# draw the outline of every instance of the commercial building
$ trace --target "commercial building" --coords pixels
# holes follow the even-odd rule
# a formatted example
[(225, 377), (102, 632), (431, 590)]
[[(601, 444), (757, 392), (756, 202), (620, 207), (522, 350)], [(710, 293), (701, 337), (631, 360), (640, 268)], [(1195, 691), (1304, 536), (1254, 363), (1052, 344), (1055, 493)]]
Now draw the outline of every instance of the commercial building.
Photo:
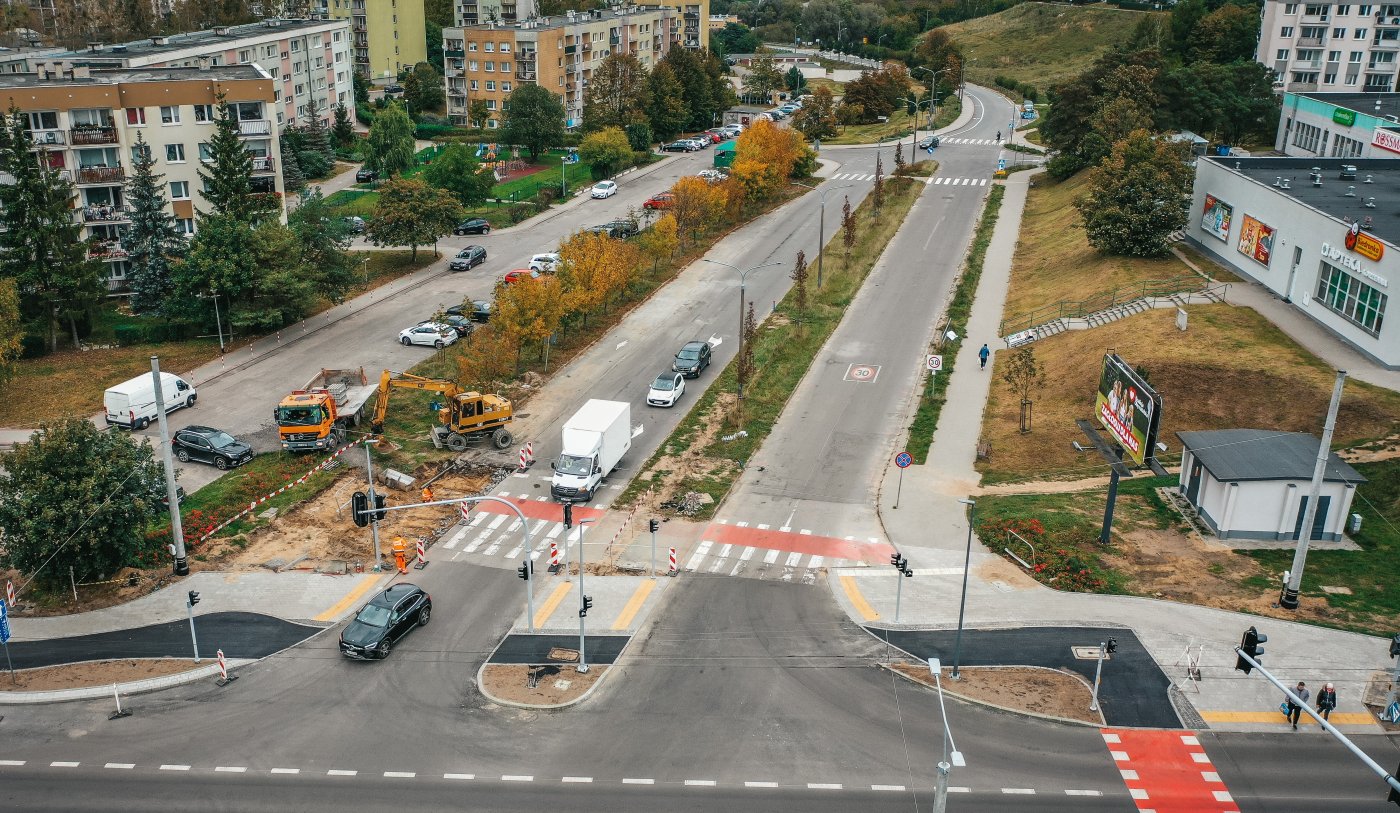
[(321, 0), (323, 9), (334, 19), (347, 19), (351, 21), (353, 67), (363, 78), (390, 83), (401, 70), (427, 60), (424, 5), (422, 0)]
[(272, 119), (276, 81), (257, 64), (174, 68), (155, 68), (94, 71), (85, 66), (55, 63), (38, 65), (34, 73), (0, 75), (0, 107), (18, 109), (27, 119), (36, 150), (45, 153), (48, 163), (75, 184), (74, 219), (84, 225), (84, 238), (90, 240), (90, 254), (107, 262), (109, 288), (119, 290), (125, 286), (129, 264), (118, 240), (131, 222), (124, 186), (132, 170), (139, 135), (148, 146), (167, 187), (168, 209), (185, 235), (196, 232), (196, 210), (207, 210), (197, 169), (208, 154), (208, 143), (213, 133), (217, 95), (223, 93), (253, 159), (252, 185), (256, 194), (276, 195), (280, 201), (284, 188), (278, 165), (279, 132)]
[(1290, 156), (1303, 157), (1362, 158), (1400, 158), (1400, 93), (1285, 93), (1274, 149)]
[(1256, 57), (1259, 62), (1273, 69), (1277, 77), (1276, 85), (1289, 92), (1343, 91), (1390, 92), (1396, 89), (1397, 55), (1400, 51), (1400, 4), (1382, 4), (1282, 2), (1278, 0), (1265, 0)]
[(84, 50), (62, 52), (31, 63), (61, 61), (96, 70), (186, 67), (257, 64), (273, 79), (272, 117), (278, 126), (305, 125), (315, 121), (332, 124), (337, 104), (354, 107), (349, 24), (346, 20), (272, 18), (255, 24), (223, 27), (118, 44), (94, 43)]
[(1388, 319), (1389, 279), (1400, 279), (1400, 223), (1393, 214), (1400, 205), (1400, 162), (1378, 159), (1204, 157), (1197, 160), (1195, 182), (1186, 235), (1191, 242), (1241, 276), (1256, 281), (1356, 350), (1389, 369), (1400, 369), (1400, 319)]

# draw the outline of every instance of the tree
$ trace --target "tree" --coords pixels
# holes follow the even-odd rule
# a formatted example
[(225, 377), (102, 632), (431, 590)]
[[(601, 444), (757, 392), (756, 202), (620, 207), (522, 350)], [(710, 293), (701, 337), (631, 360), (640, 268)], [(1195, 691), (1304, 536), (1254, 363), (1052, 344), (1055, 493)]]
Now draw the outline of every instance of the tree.
[(130, 210), (131, 224), (121, 238), (130, 266), (128, 277), (133, 296), (131, 301), (132, 309), (138, 313), (158, 313), (172, 291), (171, 264), (187, 250), (186, 241), (166, 207), (164, 175), (154, 171), (155, 162), (149, 147), (138, 132), (132, 176), (127, 180), (125, 194)]
[(644, 120), (627, 125), (624, 129), (628, 144), (633, 152), (648, 152), (654, 138), (650, 124)]
[(472, 127), (481, 128), (486, 128), (486, 123), (492, 116), (487, 100), (478, 98), (471, 101), (468, 106), (468, 119)]
[(463, 207), (470, 208), (482, 205), (487, 199), (495, 183), (494, 173), (483, 171), (480, 163), (475, 159), (472, 149), (461, 143), (455, 143), (450, 145), (424, 169), (422, 176), (430, 185), (450, 192)]
[(15, 279), (0, 279), (0, 381), (8, 381), (14, 372), (13, 362), (20, 356), (23, 347), (24, 326), (20, 305), (19, 291)]
[(748, 54), (756, 52), (761, 45), (761, 40), (749, 27), (738, 23), (727, 23), (722, 30), (711, 33), (711, 44), (727, 55), (740, 54)]
[(559, 247), (560, 262), (557, 274), (561, 282), (566, 312), (584, 317), (609, 301), (614, 293), (620, 289), (640, 263), (640, 252), (634, 243), (589, 232), (580, 232), (573, 235)]
[(805, 314), (807, 305), (807, 292), (808, 268), (804, 252), (800, 249), (797, 253), (793, 269), (789, 274), (794, 283), (793, 291), (795, 296), (798, 314)]
[(603, 59), (592, 72), (585, 90), (582, 116), (584, 132), (589, 133), (611, 127), (620, 128), (645, 120), (650, 96), (647, 69), (635, 55), (622, 51), (615, 51)]
[(871, 193), (872, 211), (872, 215), (878, 215), (882, 208), (884, 200), (884, 180), (882, 164), (882, 157), (877, 151), (877, 160)]
[(267, 331), (277, 329), (304, 316), (314, 304), (316, 289), (314, 278), (300, 267), (294, 234), (276, 220), (265, 220), (254, 227), (229, 215), (212, 214), (204, 217), (187, 253), (171, 267), (175, 290), (169, 307), (188, 318), (204, 318), (213, 309), (199, 298), (215, 291), (228, 298), (229, 312), (224, 315), (232, 325), (248, 331)]
[(595, 177), (608, 177), (616, 171), (631, 164), (633, 160), (633, 149), (624, 132), (617, 127), (609, 127), (586, 135), (580, 143), (579, 155), (582, 160), (592, 166)]
[(564, 139), (564, 108), (558, 96), (537, 84), (530, 83), (517, 86), (507, 99), (504, 123), (503, 139), (508, 142), (525, 146), (532, 162), (537, 162), (550, 148), (562, 143)]
[(801, 71), (797, 66), (793, 66), (784, 74), (784, 79), (787, 89), (793, 93), (799, 93), (806, 87), (806, 80)]
[[(405, 91), (404, 96), (409, 108), (420, 117), (423, 113), (444, 109), (446, 99), (443, 78), (430, 62), (420, 62), (415, 65), (405, 78), (404, 85)], [(438, 41), (440, 47), (441, 41), (440, 37)]]
[(498, 332), (517, 348), (516, 366), (519, 370), (519, 352), (527, 342), (545, 342), (557, 331), (564, 315), (564, 300), (561, 281), (556, 275), (547, 275), (537, 278), (525, 277), (509, 285), (499, 285), (496, 291), (492, 322)]
[(417, 179), (394, 179), (381, 187), (373, 218), (367, 226), (365, 232), (368, 239), (376, 246), (394, 246), (409, 245), (415, 262), (418, 246), (433, 243), (452, 230), (465, 214), (464, 210), (451, 193), (446, 190), (434, 188)]
[(440, 76), (445, 74), (445, 63), (442, 32), (443, 26), (430, 19), (425, 19), (425, 30), (427, 41), (427, 64), (431, 65)]
[(898, 141), (896, 144), (894, 158), (896, 176), (901, 176), (905, 173), (906, 165), (902, 150), (902, 141)]
[(201, 216), (223, 215), (248, 223), (279, 209), (282, 204), (271, 195), (254, 195), (251, 180), (253, 158), (244, 145), (238, 122), (234, 117), (222, 91), (217, 94), (215, 129), (209, 140), (209, 158), (196, 168), (204, 186), (203, 198), (211, 207), (210, 212), (200, 212)]
[(101, 431), (89, 420), (72, 418), (44, 427), (0, 459), (0, 527), (6, 539), (0, 561), (28, 575), (36, 584), (52, 590), (68, 584), (70, 567), (78, 579), (108, 577), (124, 566), (136, 563), (146, 544), (145, 530), (161, 508), (160, 498), (165, 494), (160, 468), (153, 459), (150, 444), (137, 444), (129, 433)]
[(744, 387), (750, 383), (756, 370), (753, 347), (757, 333), (757, 324), (755, 314), (754, 304), (750, 300), (744, 320), (741, 341), (741, 347), (737, 361), (736, 374), (739, 397), (742, 401)]
[(403, 106), (396, 102), (391, 102), (387, 107), (377, 113), (370, 127), (366, 145), (366, 165), (384, 177), (393, 177), (411, 168), (414, 164), (415, 156), (414, 125)]
[(356, 71), (352, 73), (352, 80), (353, 94), (356, 105), (367, 105), (369, 102), (369, 80)]
[(669, 260), (675, 253), (679, 245), (677, 220), (669, 211), (640, 234), (636, 241), (641, 254), (651, 260), (653, 274), (658, 270), (661, 262)]
[(743, 90), (746, 95), (761, 97), (765, 103), (771, 102), (772, 94), (779, 89), (785, 87), (785, 81), (782, 73), (775, 65), (771, 58), (760, 58), (751, 63), (748, 74), (744, 77)]
[(841, 221), (842, 239), (845, 257), (843, 265), (848, 268), (850, 255), (856, 239), (856, 222), (848, 196), (844, 196)]
[(1029, 344), (1025, 344), (1010, 352), (1002, 372), (1002, 379), (1019, 398), (1020, 414), (1020, 432), (1025, 433), (1031, 431), (1031, 395), (1044, 386), (1044, 370), (1035, 357), (1033, 347)]
[(343, 149), (349, 149), (354, 146), (355, 138), (355, 131), (345, 104), (338, 104), (335, 109), (335, 117), (332, 134), (336, 147)]
[(671, 66), (663, 61), (657, 64), (648, 78), (649, 94), (649, 104), (646, 110), (654, 136), (664, 141), (671, 140), (683, 130), (688, 117), (688, 113), (685, 106), (684, 91)]
[[(941, 71), (948, 67), (949, 58), (961, 58), (961, 52), (945, 28), (931, 28), (921, 38), (913, 53), (913, 63), (935, 72)], [(947, 81), (953, 77), (940, 77)]]
[(743, 181), (748, 197), (753, 200), (766, 199), (787, 183), (799, 158), (806, 150), (799, 133), (788, 128), (780, 128), (771, 121), (759, 120), (743, 132), (736, 141), (734, 163), (730, 175)]
[(822, 85), (813, 92), (812, 96), (793, 117), (792, 125), (807, 138), (813, 140), (835, 136), (837, 132), (837, 120), (833, 94), (829, 87)]
[[(687, 112), (684, 128), (699, 130), (712, 126), (717, 113), (731, 104), (734, 99), (733, 91), (723, 73), (723, 64), (711, 54), (686, 48), (672, 48), (660, 64), (668, 65), (679, 84), (684, 108)], [(662, 129), (653, 122), (653, 126), (659, 133)]]
[(884, 68), (863, 71), (859, 78), (847, 84), (843, 100), (843, 106), (859, 106), (862, 112), (858, 122), (873, 123), (881, 116), (889, 116), (909, 93), (910, 79), (909, 72), (900, 65), (889, 63)]
[(677, 225), (679, 236), (683, 244), (694, 240), (719, 218), (725, 209), (724, 190), (692, 175), (678, 180), (672, 187), (673, 203), (671, 213)]
[(291, 139), (284, 136), (280, 143), (280, 157), (282, 164), (281, 168), (283, 179), (284, 189), (288, 192), (297, 192), (305, 186), (306, 180), (301, 168)]
[(1164, 256), (1170, 247), (1167, 237), (1186, 223), (1192, 170), (1186, 162), (1188, 155), (1186, 145), (1155, 138), (1147, 130), (1138, 130), (1113, 146), (1112, 152), (1089, 175), (1090, 193), (1076, 202), (1090, 244), (1100, 251), (1112, 254), (1147, 257)]
[(1260, 14), (1252, 7), (1248, 8), (1231, 3), (1219, 7), (1205, 16), (1196, 24), (1189, 41), (1188, 49), (1191, 53), (1193, 62), (1207, 61), (1219, 64), (1225, 64), (1252, 59), (1260, 28)]
[(514, 336), (501, 332), (495, 325), (489, 324), (476, 328), (461, 345), (456, 357), (459, 381), (464, 387), (475, 388), (485, 391), (498, 391), (502, 383), (512, 376), (519, 355), (518, 340)]
[(298, 261), (303, 272), (313, 283), (315, 294), (338, 305), (353, 284), (356, 261), (347, 251), (351, 238), (349, 228), (327, 203), (319, 187), (313, 187), (301, 195), (299, 205), (289, 214), (288, 227), (296, 239)]

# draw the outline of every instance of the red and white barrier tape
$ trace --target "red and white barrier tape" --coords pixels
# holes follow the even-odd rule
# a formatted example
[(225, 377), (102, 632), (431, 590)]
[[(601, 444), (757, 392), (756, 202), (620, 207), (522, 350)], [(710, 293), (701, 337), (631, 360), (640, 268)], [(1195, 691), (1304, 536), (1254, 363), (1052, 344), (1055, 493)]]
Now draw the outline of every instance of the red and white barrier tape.
[(201, 543), (228, 526), (255, 510), (268, 500), (304, 483), (316, 473), (325, 469), (327, 465), (350, 449), (358, 445), (357, 441), (345, 445), (336, 451), (302, 476), (259, 498), (250, 502), (247, 507), (235, 514), (200, 537), (197, 543)]

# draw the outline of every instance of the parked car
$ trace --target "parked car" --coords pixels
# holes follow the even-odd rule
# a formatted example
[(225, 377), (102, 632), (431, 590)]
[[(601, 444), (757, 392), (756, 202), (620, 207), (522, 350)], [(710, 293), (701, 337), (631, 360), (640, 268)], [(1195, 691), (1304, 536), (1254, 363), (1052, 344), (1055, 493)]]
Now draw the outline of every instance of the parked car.
[(690, 378), (697, 378), (702, 371), (709, 366), (711, 359), (711, 346), (705, 341), (692, 341), (686, 343), (676, 355), (672, 365), (672, 370)]
[(713, 144), (722, 142), (724, 138), (716, 133), (710, 131), (706, 131), (697, 134), (694, 138), (707, 146)]
[(693, 137), (688, 140), (695, 145), (697, 149), (705, 149), (711, 146), (713, 142), (707, 137), (703, 138), (697, 137)]
[(517, 282), (524, 278), (537, 279), (541, 276), (540, 272), (530, 269), (516, 269), (508, 272), (501, 278), (500, 283), (508, 285)]
[(443, 316), (433, 319), (452, 328), (458, 333), (459, 339), (465, 338), (470, 335), (474, 328), (474, 325), (468, 316), (458, 314), (444, 314)]
[(364, 219), (358, 216), (345, 216), (343, 221), (348, 231), (353, 234), (360, 234), (364, 232), (366, 225)]
[(217, 469), (224, 470), (249, 462), (254, 455), (250, 445), (218, 429), (197, 425), (187, 427), (176, 432), (172, 444), (176, 458), (183, 462), (195, 461), (214, 465)]
[(371, 169), (363, 167), (356, 171), (355, 180), (359, 183), (366, 183), (376, 181), (378, 176), (377, 172)]
[(429, 594), (415, 585), (408, 583), (398, 583), (390, 586), (363, 606), (352, 621), (341, 633), (339, 645), (343, 656), (359, 659), (383, 659), (389, 656), (392, 646), (415, 627), (427, 625), (431, 616), (432, 602)]
[(615, 181), (606, 180), (596, 183), (592, 188), (590, 194), (593, 199), (602, 199), (610, 197), (616, 194), (618, 187)]
[(718, 137), (720, 141), (728, 140), (733, 137), (725, 127), (717, 127), (708, 129), (706, 132)]
[(663, 192), (657, 194), (646, 200), (643, 204), (643, 209), (660, 210), (673, 208), (674, 204), (674, 195), (669, 192)]
[(556, 271), (561, 259), (559, 254), (554, 252), (548, 252), (533, 255), (529, 263), (529, 269), (543, 273), (553, 273)]
[(799, 108), (797, 105), (789, 103), (778, 107), (779, 111), (789, 116), (796, 112)]
[(399, 339), (404, 346), (419, 345), (431, 346), (440, 349), (457, 341), (459, 335), (454, 329), (445, 324), (429, 321), (406, 329), (400, 332)]
[(609, 237), (617, 239), (625, 239), (639, 233), (639, 228), (637, 224), (629, 220), (621, 219), (591, 227), (587, 231), (597, 234), (604, 234)]
[(468, 271), (485, 261), (487, 257), (485, 248), (477, 245), (467, 245), (449, 263), (449, 271)]
[(480, 218), (473, 218), (462, 221), (453, 230), (453, 235), (460, 235), (479, 234), (484, 235), (490, 233), (491, 229), (490, 223), (486, 219)]
[(384, 90), (385, 95), (396, 95), (404, 93), (404, 87), (396, 83), (385, 85)]
[(737, 123), (733, 123), (722, 126), (721, 130), (727, 132), (731, 138), (736, 138), (744, 131), (744, 125)]
[(672, 407), (683, 393), (685, 388), (684, 377), (680, 372), (668, 371), (660, 374), (650, 385), (647, 396), (647, 405), (652, 406)]
[(470, 305), (466, 303), (448, 308), (445, 313), (449, 316), (466, 316), (474, 322), (484, 323), (489, 321), (492, 310), (492, 303), (486, 300), (473, 300)]
[(938, 147), (940, 143), (940, 138), (935, 135), (930, 135), (920, 140), (917, 145), (918, 149), (926, 150)]
[(726, 178), (725, 174), (715, 169), (706, 169), (696, 174), (698, 177), (710, 183), (716, 183), (724, 181)]
[(662, 146), (662, 151), (673, 152), (690, 152), (698, 150), (700, 148), (689, 139), (683, 139), (667, 143)]

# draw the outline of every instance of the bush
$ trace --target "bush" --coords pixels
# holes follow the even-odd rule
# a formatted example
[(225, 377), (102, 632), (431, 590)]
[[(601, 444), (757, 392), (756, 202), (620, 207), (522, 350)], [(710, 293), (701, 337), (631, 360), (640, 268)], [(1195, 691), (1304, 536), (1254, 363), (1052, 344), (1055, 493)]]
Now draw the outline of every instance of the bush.
[(296, 153), (297, 163), (305, 177), (318, 179), (326, 177), (332, 169), (331, 161), (326, 158), (325, 154), (317, 150), (301, 150)]
[(415, 130), (415, 138), (422, 140), (431, 140), (454, 135), (458, 132), (458, 128), (450, 124), (422, 122), (418, 124)]
[(526, 202), (514, 204), (508, 208), (508, 215), (513, 223), (518, 223), (532, 216), (537, 210), (535, 204)]
[(48, 351), (48, 343), (45, 337), (41, 336), (25, 334), (21, 340), (21, 357), (26, 359), (37, 358), (46, 355)]
[(1039, 97), (1039, 92), (1037, 88), (1030, 84), (1027, 83), (1020, 86), (1019, 91), (1025, 99), (1035, 102)]
[(113, 330), (114, 337), (117, 344), (124, 347), (139, 344), (143, 341), (145, 333), (142, 326), (134, 324), (124, 324), (116, 326)]
[(539, 189), (536, 196), (536, 202), (542, 208), (550, 206), (560, 195), (560, 191), (556, 188), (552, 186), (547, 186)]
[(358, 122), (366, 126), (372, 125), (374, 118), (374, 110), (367, 104), (357, 104), (355, 110), (356, 118)]

